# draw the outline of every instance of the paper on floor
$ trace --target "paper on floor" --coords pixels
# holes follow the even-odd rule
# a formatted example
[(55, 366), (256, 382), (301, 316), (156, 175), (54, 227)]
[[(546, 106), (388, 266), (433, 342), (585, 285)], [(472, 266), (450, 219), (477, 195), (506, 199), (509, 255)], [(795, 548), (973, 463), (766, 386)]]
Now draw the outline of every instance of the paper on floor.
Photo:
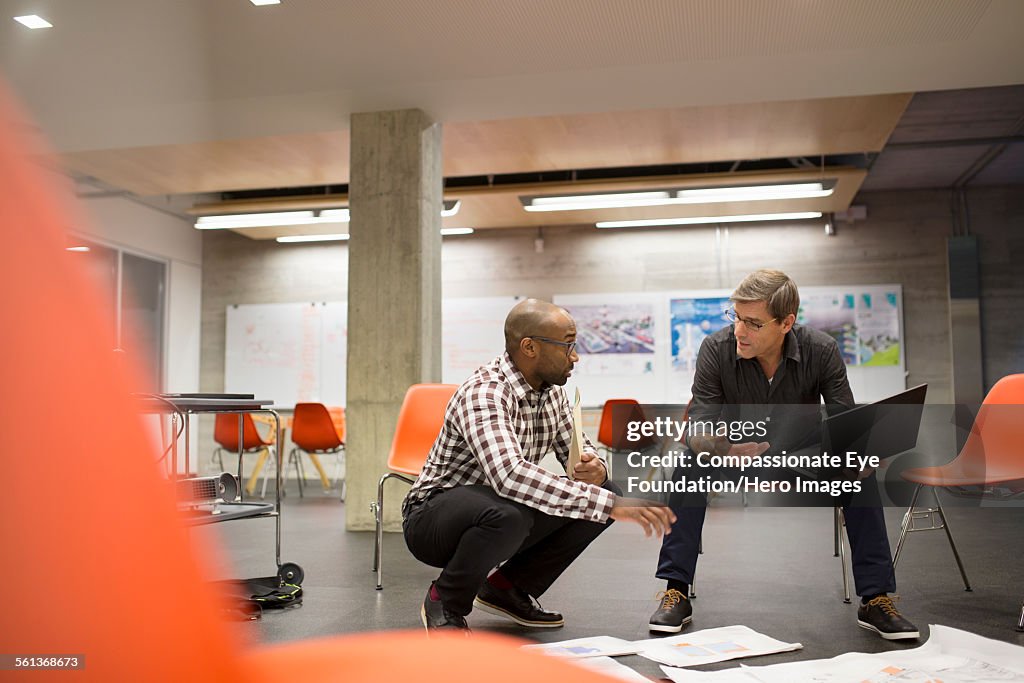
[(676, 667), (695, 666), (740, 658), (764, 655), (800, 649), (801, 643), (787, 643), (761, 634), (745, 626), (737, 625), (698, 631), (682, 635), (634, 642), (640, 655), (661, 663)]
[(662, 667), (667, 676), (677, 683), (788, 683), (795, 680), (812, 680), (822, 683), (921, 683), (939, 681), (946, 683), (979, 683), (992, 681), (1024, 683), (1024, 647), (987, 638), (954, 628), (931, 625), (929, 641), (917, 648), (876, 653), (849, 653), (829, 659), (787, 663), (711, 672), (695, 672), (680, 668)]
[(610, 657), (637, 653), (638, 649), (636, 643), (609, 636), (594, 636), (550, 643), (541, 643), (522, 646), (522, 649), (542, 652), (546, 654), (577, 658), (597, 657), (601, 656)]

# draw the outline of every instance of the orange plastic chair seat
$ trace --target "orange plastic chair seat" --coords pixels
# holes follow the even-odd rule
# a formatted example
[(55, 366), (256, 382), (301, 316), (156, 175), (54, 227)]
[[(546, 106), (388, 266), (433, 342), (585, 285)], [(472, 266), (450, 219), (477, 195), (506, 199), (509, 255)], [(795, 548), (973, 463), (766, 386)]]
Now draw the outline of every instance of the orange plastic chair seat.
[(329, 410), (321, 403), (298, 403), (295, 407), (292, 423), (292, 442), (301, 449), (307, 452), (328, 452), (337, 450), (344, 445), (343, 439), (337, 428)]

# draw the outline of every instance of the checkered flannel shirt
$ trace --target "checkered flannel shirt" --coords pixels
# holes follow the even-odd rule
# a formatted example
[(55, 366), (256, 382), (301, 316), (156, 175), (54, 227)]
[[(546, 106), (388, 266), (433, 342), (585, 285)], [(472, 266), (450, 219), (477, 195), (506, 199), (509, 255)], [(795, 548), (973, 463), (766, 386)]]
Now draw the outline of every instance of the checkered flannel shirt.
[[(564, 389), (548, 385), (534, 391), (506, 353), (476, 371), (456, 392), (446, 408), (443, 427), (430, 452), (424, 467), (403, 503), (403, 515), (436, 491), (462, 485), (487, 484), (502, 496), (550, 515), (601, 522), (607, 521), (615, 500), (614, 494), (598, 486), (555, 475), (538, 464), (551, 449), (564, 468), (567, 462), (572, 436), (572, 414)], [(584, 450), (597, 453), (591, 442), (584, 436)]]

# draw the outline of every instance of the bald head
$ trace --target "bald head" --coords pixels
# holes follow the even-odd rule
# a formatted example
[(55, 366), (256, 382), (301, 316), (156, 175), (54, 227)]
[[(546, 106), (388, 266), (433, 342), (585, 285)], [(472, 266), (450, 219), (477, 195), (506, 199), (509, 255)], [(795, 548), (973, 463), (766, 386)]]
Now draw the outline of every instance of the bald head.
[(557, 335), (560, 339), (559, 331), (571, 318), (565, 310), (551, 303), (531, 298), (518, 303), (512, 308), (507, 317), (504, 326), (504, 331), (506, 350), (510, 355), (514, 355), (517, 351), (523, 338), (535, 335), (548, 336)]

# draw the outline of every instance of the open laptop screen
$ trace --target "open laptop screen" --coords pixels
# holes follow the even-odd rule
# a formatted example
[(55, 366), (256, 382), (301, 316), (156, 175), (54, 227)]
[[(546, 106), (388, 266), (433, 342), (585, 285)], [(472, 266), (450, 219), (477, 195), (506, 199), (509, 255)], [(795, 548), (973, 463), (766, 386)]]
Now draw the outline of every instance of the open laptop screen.
[(922, 384), (871, 404), (862, 405), (842, 413), (826, 418), (823, 424), (822, 444), (828, 452), (840, 454), (850, 451), (863, 455), (877, 457), (881, 460), (909, 450), (916, 446), (927, 388), (927, 384)]

